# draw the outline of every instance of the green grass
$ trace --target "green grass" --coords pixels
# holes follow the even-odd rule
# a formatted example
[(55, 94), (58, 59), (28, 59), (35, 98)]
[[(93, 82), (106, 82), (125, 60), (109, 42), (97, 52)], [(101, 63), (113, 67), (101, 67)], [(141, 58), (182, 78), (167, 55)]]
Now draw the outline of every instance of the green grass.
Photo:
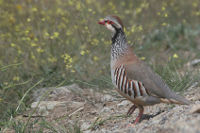
[[(47, 87), (56, 86), (60, 84), (65, 85), (77, 82), (81, 87), (109, 89), (113, 87), (111, 83), (110, 76), (110, 34), (104, 27), (98, 25), (97, 21), (101, 18), (109, 14), (114, 14), (119, 15), (122, 19), (126, 28), (127, 39), (137, 55), (153, 68), (158, 73), (159, 73), (171, 88), (176, 91), (183, 91), (195, 82), (199, 80), (199, 65), (189, 70), (185, 65), (192, 60), (200, 58), (199, 38), (200, 34), (199, 18), (200, 14), (198, 7), (200, 2), (195, 0), (188, 1), (186, 0), (175, 0), (158, 1), (136, 0), (133, 2), (128, 1), (112, 0), (108, 2), (106, 0), (98, 1), (93, 1), (89, 0), (83, 1), (67, 0), (69, 1), (60, 0), (50, 1), (52, 2), (29, 0), (22, 0), (18, 1), (10, 0), (0, 0), (0, 39), (0, 127), (0, 131), (6, 127), (12, 128), (17, 132), (23, 132), (22, 127), (26, 126), (30, 127), (35, 123), (30, 120), (28, 124), (21, 121), (15, 121), (12, 119), (25, 111), (32, 101), (31, 92), (42, 87)], [(34, 121), (42, 127), (38, 132), (42, 132), (46, 127), (53, 131), (54, 124), (49, 124), (43, 120)], [(81, 132), (78, 125), (72, 125), (69, 129), (73, 132)], [(43, 79), (41, 83), (39, 79)]]

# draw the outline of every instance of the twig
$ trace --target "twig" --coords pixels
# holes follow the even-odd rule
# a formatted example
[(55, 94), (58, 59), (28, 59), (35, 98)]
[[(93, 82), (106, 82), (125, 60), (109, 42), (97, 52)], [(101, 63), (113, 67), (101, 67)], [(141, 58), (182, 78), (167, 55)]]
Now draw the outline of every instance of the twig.
[(80, 111), (84, 109), (83, 105), (82, 107), (81, 107), (74, 111), (70, 114), (67, 116), (70, 117), (74, 114), (75, 114)]
[(61, 120), (66, 117), (70, 118), (71, 116), (84, 109), (84, 107), (82, 106), (80, 107), (74, 111), (69, 114), (63, 115), (62, 117), (56, 118), (56, 121), (60, 120), (61, 118)]

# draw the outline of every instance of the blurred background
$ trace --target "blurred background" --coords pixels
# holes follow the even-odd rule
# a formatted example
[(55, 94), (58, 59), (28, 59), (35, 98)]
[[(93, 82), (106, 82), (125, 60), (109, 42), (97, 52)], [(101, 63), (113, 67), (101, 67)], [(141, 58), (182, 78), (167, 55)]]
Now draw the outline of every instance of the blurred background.
[[(177, 91), (181, 91), (188, 88), (197, 78), (199, 71), (199, 65), (193, 69), (188, 67), (192, 61), (200, 58), (200, 0), (167, 0), (163, 1), (153, 0), (135, 0), (131, 1), (127, 0), (81, 0), (4, 0), (0, 0), (0, 117), (0, 126), (4, 125), (10, 117), (17, 114), (15, 111), (19, 101), (25, 94), (29, 88), (35, 85), (39, 80), (44, 79), (36, 88), (56, 86), (62, 82), (64, 86), (75, 82), (84, 88), (93, 88), (108, 89), (112, 88), (110, 76), (110, 55), (111, 33), (103, 27), (97, 24), (98, 20), (108, 15), (116, 15), (120, 17), (124, 23), (127, 40), (138, 56), (153, 68), (156, 72), (160, 74), (173, 90)], [(23, 103), (20, 107), (18, 113), (30, 106), (31, 92), (24, 98)]]

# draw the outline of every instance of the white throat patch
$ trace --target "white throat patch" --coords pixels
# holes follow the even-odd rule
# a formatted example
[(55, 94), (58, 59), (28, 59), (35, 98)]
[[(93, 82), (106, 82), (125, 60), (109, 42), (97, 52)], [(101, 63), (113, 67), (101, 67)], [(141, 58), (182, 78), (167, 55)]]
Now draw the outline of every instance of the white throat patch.
[(106, 23), (105, 25), (107, 29), (108, 29), (114, 33), (116, 32), (115, 28), (112, 28), (114, 27), (110, 24), (108, 24)]

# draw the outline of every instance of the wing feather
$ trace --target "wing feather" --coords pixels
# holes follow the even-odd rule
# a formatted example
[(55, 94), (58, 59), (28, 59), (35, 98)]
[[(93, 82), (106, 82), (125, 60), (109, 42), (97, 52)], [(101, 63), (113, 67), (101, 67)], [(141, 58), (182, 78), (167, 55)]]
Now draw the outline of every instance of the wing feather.
[(130, 79), (142, 82), (144, 86), (150, 93), (150, 95), (162, 98), (169, 98), (172, 92), (165, 82), (162, 80), (160, 76), (152, 71), (150, 67), (147, 66), (144, 62), (140, 61), (141, 62), (133, 63), (129, 63), (123, 66), (126, 68), (127, 73), (127, 77)]

